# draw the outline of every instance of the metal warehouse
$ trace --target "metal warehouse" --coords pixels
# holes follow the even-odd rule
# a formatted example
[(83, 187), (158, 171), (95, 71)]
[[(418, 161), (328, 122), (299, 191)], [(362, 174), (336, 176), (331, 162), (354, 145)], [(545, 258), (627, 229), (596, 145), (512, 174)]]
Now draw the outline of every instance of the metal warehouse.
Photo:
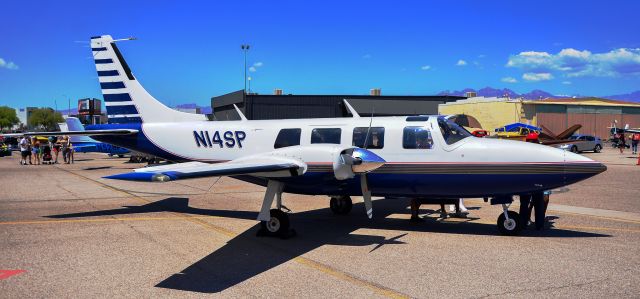
[(467, 99), (441, 104), (438, 111), (442, 114), (464, 114), (474, 116), (485, 129), (492, 131), (509, 123), (518, 122), (527, 123), (538, 126), (542, 125), (557, 133), (562, 131), (574, 124), (582, 124), (579, 133), (593, 135), (603, 138), (609, 138), (609, 127), (617, 121), (618, 126), (622, 127), (627, 124), (633, 127), (640, 127), (640, 104), (631, 102), (618, 101), (595, 98), (576, 98), (533, 100), (516, 100), (505, 98), (494, 98), (475, 97)]
[(396, 96), (362, 95), (283, 95), (278, 92), (273, 95), (251, 94), (245, 94), (243, 90), (211, 98), (211, 105), (216, 120), (235, 120), (240, 119), (232, 105), (237, 105), (247, 118), (255, 120), (266, 119), (326, 118), (351, 116), (343, 102), (345, 98), (360, 115), (367, 116), (373, 114), (377, 116), (437, 114), (439, 104), (463, 99), (466, 97), (448, 96)]

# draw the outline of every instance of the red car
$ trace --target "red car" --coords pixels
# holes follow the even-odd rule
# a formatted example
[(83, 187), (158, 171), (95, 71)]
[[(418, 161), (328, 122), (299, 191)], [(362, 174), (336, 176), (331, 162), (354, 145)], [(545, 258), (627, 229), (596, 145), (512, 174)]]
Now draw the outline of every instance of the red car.
[(485, 130), (476, 130), (471, 133), (471, 134), (476, 137), (484, 137), (488, 135), (488, 132)]

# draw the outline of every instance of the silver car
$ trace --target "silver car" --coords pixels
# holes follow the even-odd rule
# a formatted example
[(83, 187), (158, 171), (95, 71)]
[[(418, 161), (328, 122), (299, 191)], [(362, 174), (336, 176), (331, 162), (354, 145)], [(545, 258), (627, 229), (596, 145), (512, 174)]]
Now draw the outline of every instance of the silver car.
[(560, 148), (572, 151), (570, 152), (578, 153), (584, 151), (592, 151), (598, 154), (602, 149), (602, 142), (600, 138), (595, 136), (587, 135), (573, 135), (568, 139), (577, 141), (574, 143), (569, 143), (561, 145)]

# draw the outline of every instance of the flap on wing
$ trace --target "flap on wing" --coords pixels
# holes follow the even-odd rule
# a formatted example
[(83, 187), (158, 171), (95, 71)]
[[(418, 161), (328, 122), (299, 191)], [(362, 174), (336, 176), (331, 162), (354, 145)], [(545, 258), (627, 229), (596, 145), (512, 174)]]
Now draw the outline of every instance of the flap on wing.
[(60, 136), (67, 135), (71, 136), (75, 135), (86, 136), (111, 135), (129, 135), (138, 133), (140, 131), (133, 129), (108, 129), (104, 130), (97, 130), (77, 131), (55, 132), (28, 132), (20, 133), (2, 134), (2, 136), (9, 137), (34, 136)]
[(135, 169), (133, 172), (104, 177), (110, 179), (114, 179), (138, 181), (160, 182), (184, 179), (217, 176), (250, 175), (265, 177), (286, 177), (303, 175), (306, 170), (306, 164), (296, 159), (275, 157), (258, 157), (254, 158), (244, 158), (227, 162), (212, 164), (197, 162), (189, 162), (158, 166)]

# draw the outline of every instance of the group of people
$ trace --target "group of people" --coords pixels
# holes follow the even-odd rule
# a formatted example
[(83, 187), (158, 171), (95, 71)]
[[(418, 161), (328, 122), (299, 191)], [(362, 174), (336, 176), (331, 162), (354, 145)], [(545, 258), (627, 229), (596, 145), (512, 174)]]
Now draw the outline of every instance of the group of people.
[[(629, 139), (631, 139), (631, 144), (632, 154), (638, 154), (638, 145), (640, 142), (640, 133), (634, 133), (629, 136)], [(626, 146), (625, 134), (623, 133), (619, 133), (614, 136), (614, 138), (617, 138), (617, 147), (618, 147), (621, 154), (623, 154), (624, 150), (625, 149), (627, 145)]]
[(42, 143), (40, 141), (37, 137), (29, 137), (23, 136), (19, 143), (21, 154), (21, 158), (20, 165), (39, 165), (50, 160), (53, 163), (58, 163), (58, 158), (61, 152), (62, 152), (64, 163), (69, 164), (74, 162), (74, 153), (72, 144), (69, 136), (66, 135), (59, 138), (52, 136)]

